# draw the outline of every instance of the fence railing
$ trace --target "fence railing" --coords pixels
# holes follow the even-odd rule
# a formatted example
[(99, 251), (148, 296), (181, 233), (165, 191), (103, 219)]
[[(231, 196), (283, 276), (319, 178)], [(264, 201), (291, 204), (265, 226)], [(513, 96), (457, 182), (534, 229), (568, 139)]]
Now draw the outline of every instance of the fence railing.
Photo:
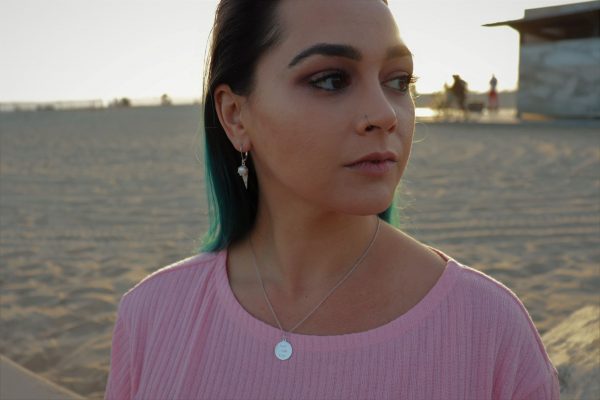
[(108, 102), (100, 99), (69, 101), (35, 102), (0, 102), (0, 112), (27, 111), (42, 111), (65, 110), (87, 110), (122, 107), (132, 107), (180, 105), (200, 104), (200, 100), (195, 98), (175, 98), (173, 99), (161, 97), (163, 98), (140, 98), (136, 99), (122, 98), (115, 99)]

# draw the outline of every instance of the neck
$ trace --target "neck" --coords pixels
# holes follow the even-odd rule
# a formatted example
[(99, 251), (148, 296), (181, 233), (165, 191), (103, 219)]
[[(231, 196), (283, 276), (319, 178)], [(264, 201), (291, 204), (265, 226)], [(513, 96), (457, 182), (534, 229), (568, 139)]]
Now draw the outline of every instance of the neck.
[(248, 247), (253, 249), (257, 264), (265, 284), (274, 287), (291, 298), (301, 297), (315, 291), (321, 292), (332, 287), (353, 267), (358, 259), (364, 254), (373, 238), (376, 230), (377, 220), (376, 216), (353, 216), (331, 213), (321, 213), (308, 216), (290, 212), (278, 216), (261, 210), (257, 216), (257, 221), (248, 241)]

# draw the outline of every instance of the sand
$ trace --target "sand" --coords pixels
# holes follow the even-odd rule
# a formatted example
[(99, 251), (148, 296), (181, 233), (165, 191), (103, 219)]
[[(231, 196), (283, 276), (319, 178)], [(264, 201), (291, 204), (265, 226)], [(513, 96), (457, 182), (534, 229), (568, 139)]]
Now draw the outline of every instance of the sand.
[(583, 307), (554, 327), (542, 337), (544, 343), (558, 371), (561, 385), (561, 396), (562, 400), (573, 399), (587, 399), (591, 400), (600, 399), (600, 349), (600, 305), (596, 304)]
[[(0, 248), (1, 318), (0, 353), (54, 382), (93, 400), (102, 398), (108, 372), (111, 337), (117, 303), (124, 292), (149, 272), (193, 254), (207, 222), (200, 144), (198, 106), (80, 111), (0, 113)], [(600, 136), (597, 123), (546, 122), (520, 124), (418, 123), (411, 160), (400, 189), (404, 230), (424, 242), (442, 249), (463, 263), (477, 268), (506, 284), (523, 300), (541, 334), (560, 324), (569, 315), (587, 305), (600, 303)]]
[(84, 398), (74, 393), (62, 388), (38, 375), (37, 375), (8, 359), (0, 355), (0, 399), (9, 400), (83, 400)]

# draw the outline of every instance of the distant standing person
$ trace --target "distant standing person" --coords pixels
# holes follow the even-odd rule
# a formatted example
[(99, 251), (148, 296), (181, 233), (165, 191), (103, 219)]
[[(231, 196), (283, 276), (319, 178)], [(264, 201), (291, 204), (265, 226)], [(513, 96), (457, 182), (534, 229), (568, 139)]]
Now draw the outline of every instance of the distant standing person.
[(488, 110), (492, 112), (497, 112), (499, 106), (498, 101), (498, 97), (496, 89), (497, 85), (497, 79), (494, 74), (493, 74), (491, 79), (489, 83), (490, 83), (490, 90), (488, 94)]
[(453, 75), (454, 82), (450, 89), (453, 96), (456, 101), (458, 106), (461, 110), (466, 111), (466, 107), (465, 102), (466, 102), (467, 84), (465, 81), (461, 79), (459, 75)]

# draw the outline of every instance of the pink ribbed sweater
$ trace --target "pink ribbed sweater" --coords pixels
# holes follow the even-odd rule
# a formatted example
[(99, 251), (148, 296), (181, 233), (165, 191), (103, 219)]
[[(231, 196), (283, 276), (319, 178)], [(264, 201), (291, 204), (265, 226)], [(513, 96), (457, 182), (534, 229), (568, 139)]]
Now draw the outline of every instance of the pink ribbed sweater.
[(334, 336), (292, 334), (290, 340), (295, 351), (288, 361), (279, 361), (274, 354), (274, 346), (281, 338), (280, 330), (255, 318), (239, 304), (229, 285), (226, 268), (227, 252), (205, 253), (181, 261), (152, 273), (124, 295), (120, 302), (113, 334), (110, 371), (105, 399), (167, 400), (218, 399), (358, 399), (455, 400), (515, 399), (558, 400), (559, 396), (558, 377), (527, 311), (514, 293), (493, 278), (461, 264), (436, 250), (447, 261), (445, 270), (435, 285), (417, 305), (389, 323), (368, 331)]

